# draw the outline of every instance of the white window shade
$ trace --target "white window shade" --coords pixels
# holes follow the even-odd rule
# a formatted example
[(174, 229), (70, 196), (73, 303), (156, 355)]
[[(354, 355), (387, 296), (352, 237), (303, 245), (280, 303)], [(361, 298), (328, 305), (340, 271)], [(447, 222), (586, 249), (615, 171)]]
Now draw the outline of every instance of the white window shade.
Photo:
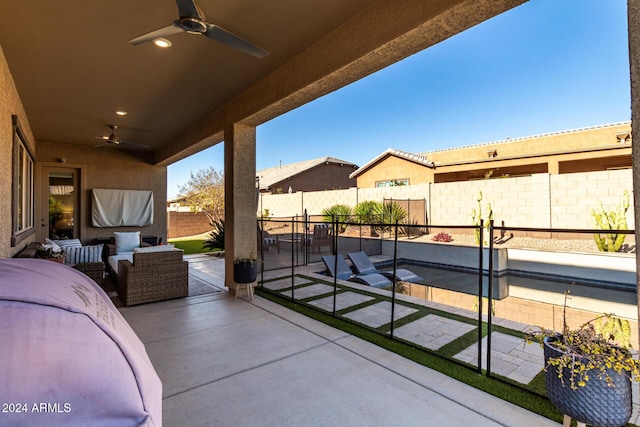
[(99, 189), (94, 189), (92, 193), (92, 226), (97, 227), (142, 226), (152, 225), (154, 213), (153, 208), (153, 191), (129, 190)]

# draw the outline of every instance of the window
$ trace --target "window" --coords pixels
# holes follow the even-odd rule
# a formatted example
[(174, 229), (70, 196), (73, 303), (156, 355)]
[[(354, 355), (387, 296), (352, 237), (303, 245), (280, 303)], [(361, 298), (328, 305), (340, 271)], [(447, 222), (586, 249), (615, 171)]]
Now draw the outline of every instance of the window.
[(15, 246), (29, 236), (35, 233), (34, 220), (34, 158), (27, 143), (26, 139), (19, 125), (17, 116), (12, 115), (13, 131), (13, 147), (12, 170), (12, 231), (11, 246)]
[(407, 179), (396, 179), (394, 180), (378, 181), (376, 182), (376, 186), (377, 188), (386, 187), (401, 186), (405, 186), (409, 185), (409, 180)]

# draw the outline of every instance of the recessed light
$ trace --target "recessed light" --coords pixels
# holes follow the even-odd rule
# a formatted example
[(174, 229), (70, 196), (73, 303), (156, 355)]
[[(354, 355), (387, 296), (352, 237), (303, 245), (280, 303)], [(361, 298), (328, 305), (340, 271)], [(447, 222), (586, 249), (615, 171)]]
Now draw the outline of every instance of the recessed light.
[(162, 38), (158, 38), (153, 40), (153, 43), (157, 46), (161, 48), (168, 48), (172, 46), (172, 44), (169, 40)]
[(127, 111), (121, 110), (116, 110), (115, 113), (116, 115), (121, 116), (125, 116), (129, 113)]

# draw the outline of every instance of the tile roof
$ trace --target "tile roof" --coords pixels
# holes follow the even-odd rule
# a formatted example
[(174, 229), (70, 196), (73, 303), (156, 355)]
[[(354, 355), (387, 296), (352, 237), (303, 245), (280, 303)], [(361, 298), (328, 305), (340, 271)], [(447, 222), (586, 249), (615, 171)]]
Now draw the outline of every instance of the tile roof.
[(615, 127), (623, 125), (630, 125), (632, 121), (625, 121), (623, 122), (619, 122), (599, 125), (568, 130), (547, 133), (529, 136), (514, 138), (508, 138), (501, 140), (468, 145), (448, 148), (418, 153), (419, 155), (426, 156), (433, 153), (451, 151), (498, 144), (529, 140), (558, 135), (575, 133), (610, 127)]
[(354, 178), (366, 170), (385, 157), (390, 155), (402, 158), (412, 162), (421, 164), (427, 167), (432, 168), (434, 167), (434, 163), (425, 156), (421, 154), (416, 154), (390, 148), (388, 149), (352, 173), (349, 177)]

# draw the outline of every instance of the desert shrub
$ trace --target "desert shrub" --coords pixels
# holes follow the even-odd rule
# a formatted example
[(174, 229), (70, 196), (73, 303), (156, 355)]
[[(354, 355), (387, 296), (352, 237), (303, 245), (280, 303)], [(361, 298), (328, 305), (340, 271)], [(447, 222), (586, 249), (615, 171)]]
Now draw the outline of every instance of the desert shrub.
[(453, 241), (453, 239), (451, 235), (445, 232), (441, 232), (434, 236), (433, 236), (432, 240), (438, 242), (449, 242)]
[(203, 248), (214, 250), (215, 249), (224, 249), (224, 220), (219, 220), (212, 223), (213, 229), (208, 233), (207, 238), (203, 243)]

